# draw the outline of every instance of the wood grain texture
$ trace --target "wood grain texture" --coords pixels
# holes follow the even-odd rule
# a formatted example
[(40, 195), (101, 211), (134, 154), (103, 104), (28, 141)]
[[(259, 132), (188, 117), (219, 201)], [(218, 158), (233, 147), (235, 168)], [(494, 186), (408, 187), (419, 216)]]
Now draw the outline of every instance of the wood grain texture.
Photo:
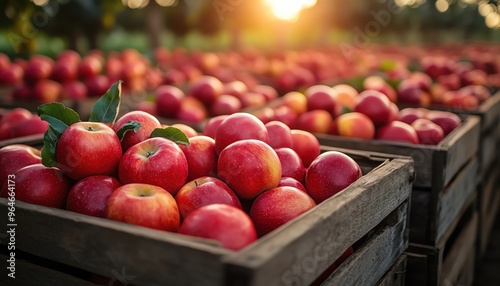
[(500, 207), (500, 187), (497, 183), (500, 176), (500, 166), (492, 166), (491, 170), (487, 174), (484, 178), (484, 181), (480, 184), (479, 193), (479, 220), (478, 243), (478, 248), (477, 253), (479, 259), (484, 256), (486, 250), (489, 242), (490, 234), (494, 224), (495, 220), (498, 216)]
[(375, 169), (368, 175), (361, 178), (345, 190), (318, 205), (315, 209), (288, 223), (282, 228), (276, 230), (260, 239), (260, 243), (253, 244), (236, 254), (230, 255), (226, 260), (229, 266), (229, 285), (284, 285), (292, 283), (296, 285), (308, 285), (330, 265), (351, 245), (365, 235), (410, 196), (413, 171), (411, 159), (398, 159), (389, 162), (380, 167)]
[(405, 284), (405, 276), (407, 265), (407, 255), (403, 254), (398, 259), (391, 268), (377, 285), (378, 286), (404, 286)]

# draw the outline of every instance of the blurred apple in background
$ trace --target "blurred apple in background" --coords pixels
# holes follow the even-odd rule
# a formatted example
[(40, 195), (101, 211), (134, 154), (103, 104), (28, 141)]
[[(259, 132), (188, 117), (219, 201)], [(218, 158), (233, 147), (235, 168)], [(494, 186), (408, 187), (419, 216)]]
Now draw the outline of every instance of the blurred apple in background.
[(306, 112), (308, 108), (308, 100), (306, 96), (299, 92), (293, 91), (285, 94), (281, 99), (282, 100), (282, 104), (287, 106), (295, 111), (296, 114), (302, 114)]
[(418, 136), (420, 144), (435, 145), (442, 141), (444, 137), (444, 133), (442, 128), (438, 125), (427, 119), (422, 118), (414, 121), (411, 125), (415, 130)]
[(210, 76), (201, 76), (192, 83), (190, 89), (190, 95), (196, 98), (205, 104), (209, 105), (213, 103), (216, 99), (218, 97), (223, 93), (223, 86), (222, 82), (218, 79), (214, 77)]
[(292, 138), (291, 131), (289, 127), (283, 123), (279, 121), (271, 121), (267, 123), (266, 122), (265, 126), (268, 132), (269, 138), (269, 144), (273, 149), (282, 148), (291, 148), (293, 143)]
[(324, 110), (330, 113), (334, 112), (336, 107), (335, 100), (335, 95), (336, 91), (332, 88), (328, 86), (322, 85), (315, 85), (310, 87), (305, 91), (305, 95), (307, 98), (307, 109), (310, 111), (320, 109)]
[(447, 135), (461, 124), (461, 121), (459, 116), (455, 114), (450, 112), (440, 111), (430, 110), (426, 115), (425, 119), (428, 119), (438, 125), (442, 128), (445, 136)]
[(89, 79), (97, 76), (102, 72), (103, 68), (103, 63), (102, 63), (100, 58), (96, 56), (92, 56), (91, 55), (84, 57), (79, 64), (78, 70), (79, 76), (83, 78), (84, 79)]
[(292, 149), (298, 154), (302, 161), (305, 167), (309, 167), (311, 163), (320, 153), (320, 145), (318, 139), (314, 135), (309, 132), (301, 130), (295, 129), (291, 129), (292, 141)]
[(41, 120), (39, 116), (34, 115), (30, 118), (22, 121), (12, 126), (11, 133), (11, 137), (13, 138), (46, 133), (48, 126), (48, 122)]
[(325, 110), (319, 109), (315, 110), (311, 110), (298, 116), (295, 128), (307, 131), (313, 133), (321, 133), (326, 134), (330, 129), (330, 125), (333, 119), (330, 113)]
[(192, 127), (183, 123), (176, 123), (169, 126), (176, 128), (180, 130), (189, 138), (199, 135), (197, 131)]
[(371, 139), (375, 136), (375, 127), (373, 123), (370, 118), (363, 114), (358, 112), (352, 112), (350, 113), (342, 114), (336, 119), (338, 135), (352, 138)]
[(46, 56), (39, 55), (35, 55), (30, 58), (26, 65), (24, 69), (24, 80), (29, 83), (35, 83), (40, 80), (47, 79), (49, 78), (52, 72), (54, 61)]
[(419, 144), (418, 136), (414, 128), (410, 125), (400, 121), (394, 121), (379, 128), (376, 133), (376, 138), (382, 140), (393, 141), (406, 142), (415, 144)]
[(210, 111), (210, 112), (213, 116), (226, 115), (232, 114), (237, 112), (241, 110), (242, 108), (242, 104), (240, 100), (236, 97), (231, 95), (224, 94), (215, 99), (215, 100), (211, 106)]
[(208, 112), (206, 108), (201, 101), (191, 96), (187, 96), (182, 100), (180, 108), (177, 114), (177, 119), (191, 122), (196, 123), (201, 122), (207, 118)]
[(156, 104), (157, 114), (164, 117), (171, 118), (176, 118), (181, 105), (182, 100), (185, 96), (183, 91), (178, 88), (174, 86), (164, 85), (157, 88), (155, 92)]
[(61, 95), (62, 91), (62, 87), (60, 83), (51, 80), (46, 79), (36, 82), (33, 87), (32, 94), (33, 98), (37, 100), (42, 103), (48, 103), (58, 101)]
[(386, 96), (391, 102), (397, 102), (397, 94), (396, 92), (382, 77), (378, 76), (368, 76), (363, 82), (363, 86), (365, 90), (375, 90), (380, 92)]
[(404, 108), (406, 109), (402, 109), (399, 113), (398, 120), (408, 124), (412, 124), (415, 120), (422, 118), (425, 118), (426, 114), (427, 114), (428, 110), (423, 108)]
[(87, 98), (88, 94), (88, 91), (86, 85), (79, 81), (74, 81), (63, 84), (62, 91), (62, 97), (77, 101)]
[(390, 118), (391, 110), (391, 101), (383, 94), (378, 91), (374, 90), (365, 90), (359, 94), (354, 111), (361, 113), (365, 115), (370, 118), (376, 127), (381, 126), (389, 122)]
[(278, 94), (276, 90), (272, 87), (267, 85), (257, 85), (251, 89), (252, 92), (262, 94), (265, 98), (267, 103), (278, 98)]
[(215, 138), (216, 132), (218, 128), (224, 119), (225, 119), (230, 115), (221, 115), (210, 118), (203, 129), (203, 130), (202, 134), (209, 137), (214, 138)]
[(107, 77), (108, 76), (102, 75), (97, 75), (97, 76), (86, 79), (84, 83), (87, 87), (88, 91), (88, 95), (91, 97), (99, 97), (105, 94), (111, 85), (111, 83)]
[(17, 64), (13, 63), (6, 67), (2, 69), (0, 69), (0, 85), (5, 85), (14, 86), (22, 82), (24, 74), (24, 71), (22, 67)]

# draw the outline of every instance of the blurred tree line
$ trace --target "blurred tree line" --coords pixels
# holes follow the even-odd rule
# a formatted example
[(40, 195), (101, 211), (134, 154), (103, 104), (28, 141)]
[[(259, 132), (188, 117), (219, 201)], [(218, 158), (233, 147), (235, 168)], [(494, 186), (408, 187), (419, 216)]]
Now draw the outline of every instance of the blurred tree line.
[[(423, 5), (402, 8), (395, 6), (395, 0), (317, 0), (317, 5), (303, 11), (295, 23), (285, 23), (275, 18), (264, 0), (176, 0), (173, 6), (165, 7), (158, 5), (166, 1), (150, 0), (128, 0), (142, 3), (144, 7), (140, 9), (132, 9), (126, 6), (127, 0), (1, 0), (0, 9), (5, 15), (0, 16), (0, 25), (2, 32), (6, 32), (8, 40), (19, 50), (28, 51), (33, 48), (36, 36), (40, 33), (65, 39), (68, 47), (80, 51), (83, 40), (89, 49), (98, 48), (98, 36), (118, 28), (130, 31), (147, 33), (151, 49), (160, 46), (162, 33), (169, 32), (181, 39), (193, 31), (209, 37), (224, 32), (230, 33), (234, 49), (242, 45), (242, 33), (248, 30), (274, 29), (277, 34), (283, 33), (283, 29), (297, 29), (317, 32), (316, 44), (325, 43), (331, 30), (358, 31), (381, 35), (394, 35), (404, 40), (408, 33), (420, 33), (425, 41), (436, 41), (440, 39), (440, 33), (445, 32), (459, 35), (465, 40), (476, 38), (488, 39), (495, 32), (485, 26), (484, 17), (479, 14), (477, 5), (464, 5), (463, 0), (453, 0), (445, 13), (437, 12), (434, 0), (421, 1)], [(383, 11), (389, 11), (389, 20), (379, 19), (377, 15), (382, 15)], [(394, 6), (399, 8), (395, 14)], [(380, 27), (376, 30), (376, 22)]]

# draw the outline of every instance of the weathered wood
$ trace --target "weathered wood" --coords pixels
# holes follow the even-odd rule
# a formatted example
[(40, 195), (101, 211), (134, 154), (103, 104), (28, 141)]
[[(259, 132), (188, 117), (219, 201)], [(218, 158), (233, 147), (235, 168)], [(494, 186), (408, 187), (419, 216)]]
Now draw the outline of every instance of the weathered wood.
[(479, 177), (478, 175), (479, 182), (486, 178), (486, 174), (493, 166), (496, 161), (496, 154), (498, 151), (499, 144), (497, 135), (493, 132), (490, 132), (481, 134), (481, 138), (480, 159), (480, 164)]
[(350, 246), (366, 234), (405, 200), (409, 197), (411, 190), (411, 175), (413, 171), (410, 159), (401, 159), (388, 162), (385, 168), (377, 168), (351, 185), (349, 192), (341, 192), (320, 204), (311, 212), (306, 213), (300, 218), (287, 223), (287, 227), (280, 228), (261, 238), (260, 243), (256, 243), (235, 254), (229, 256), (227, 260), (229, 277), (229, 285), (280, 285), (290, 283), (297, 285), (307, 285), (312, 282)]
[(389, 218), (395, 221), (378, 231), (346, 261), (322, 284), (323, 286), (338, 285), (376, 285), (378, 281), (382, 279), (386, 273), (402, 254), (407, 247), (408, 240), (407, 233), (408, 203), (406, 202), (399, 207)]
[(411, 200), (410, 223), (410, 242), (423, 242), (427, 241), (430, 235), (431, 215), (431, 211), (430, 211), (433, 207), (431, 204), (431, 190), (423, 190), (414, 188), (412, 192)]
[(398, 259), (391, 268), (381, 281), (376, 285), (378, 286), (404, 286), (405, 284), (405, 276), (407, 265), (407, 255), (403, 254)]
[(480, 185), (479, 192), (479, 221), (478, 244), (478, 250), (477, 252), (479, 260), (484, 255), (487, 248), (490, 236), (495, 220), (498, 216), (500, 207), (500, 188), (498, 183), (498, 179), (500, 176), (500, 166), (493, 165), (484, 180)]

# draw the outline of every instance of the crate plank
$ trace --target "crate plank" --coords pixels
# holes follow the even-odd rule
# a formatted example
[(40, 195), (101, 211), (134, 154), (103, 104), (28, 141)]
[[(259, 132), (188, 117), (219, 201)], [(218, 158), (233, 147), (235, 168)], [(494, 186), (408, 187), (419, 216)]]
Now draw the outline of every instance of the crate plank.
[(500, 166), (494, 165), (484, 179), (485, 181), (480, 184), (479, 195), (479, 216), (478, 249), (478, 258), (483, 257), (487, 248), (490, 236), (495, 220), (498, 216), (500, 207), (500, 188), (497, 182), (500, 175)]
[(394, 217), (397, 223), (386, 227), (377, 234), (372, 237), (366, 244), (340, 266), (321, 286), (340, 285), (376, 285), (378, 281), (382, 279), (387, 270), (393, 265), (402, 254), (407, 247), (407, 232), (403, 230), (407, 229), (408, 207), (408, 203), (404, 203), (398, 210)]
[[(385, 168), (372, 169), (371, 176), (364, 176), (352, 185), (353, 192), (341, 192), (316, 207), (314, 214), (310, 212), (305, 214), (300, 220), (294, 220), (288, 223), (288, 227), (281, 228), (260, 239), (261, 243), (254, 244), (231, 256), (227, 260), (230, 285), (278, 285), (283, 284), (283, 279), (300, 281), (299, 285), (311, 283), (349, 247), (367, 233), (405, 200), (409, 197), (411, 191), (412, 167), (411, 160), (402, 158), (400, 162), (391, 161)], [(310, 263), (314, 263), (314, 267), (310, 267)], [(323, 255), (325, 252), (332, 255)]]
[(405, 274), (407, 266), (407, 255), (403, 254), (398, 259), (391, 268), (381, 281), (376, 285), (378, 286), (404, 286), (405, 284)]
[(481, 135), (481, 146), (480, 150), (481, 155), (480, 162), (481, 162), (480, 169), (480, 174), (478, 177), (478, 182), (482, 181), (485, 177), (488, 170), (492, 167), (496, 160), (496, 156), (498, 145), (498, 138), (494, 132), (488, 132)]

